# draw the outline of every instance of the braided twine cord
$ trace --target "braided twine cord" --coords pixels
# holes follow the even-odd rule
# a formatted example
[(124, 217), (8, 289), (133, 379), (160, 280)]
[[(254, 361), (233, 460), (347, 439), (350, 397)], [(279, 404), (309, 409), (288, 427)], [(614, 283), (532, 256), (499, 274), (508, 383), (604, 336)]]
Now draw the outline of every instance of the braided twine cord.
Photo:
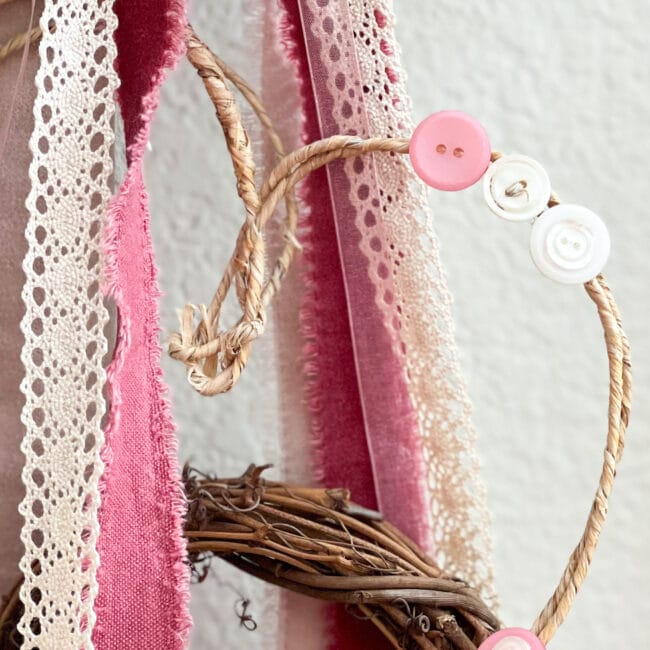
[[(27, 46), (37, 43), (40, 39), (42, 35), (42, 29), (37, 25), (28, 30), (17, 34), (4, 43), (0, 44), (0, 62), (2, 61), (17, 51), (22, 50)], [(15, 0), (0, 0), (0, 6), (13, 2)], [(55, 28), (54, 24), (50, 24), (49, 29), (53, 32)]]
[[(295, 237), (299, 210), (293, 192), (296, 185), (312, 171), (337, 159), (378, 151), (391, 155), (408, 153), (409, 143), (407, 139), (336, 136), (316, 141), (287, 155), (268, 115), (253, 90), (197, 37), (189, 25), (186, 36), (189, 60), (196, 69), (215, 108), (233, 164), (238, 192), (244, 205), (245, 219), (226, 270), (208, 307), (187, 305), (181, 312), (181, 329), (170, 337), (169, 354), (186, 365), (190, 384), (204, 396), (230, 391), (239, 378), (250, 355), (253, 342), (264, 332), (266, 309), (281, 284), (300, 245)], [(358, 594), (337, 599), (357, 605), (397, 648), (406, 645), (395, 633), (396, 626), (408, 631), (416, 647), (472, 650), (498, 623), (466, 585), (445, 577), (417, 547), (387, 524), (380, 524), (390, 531), (388, 545), (395, 550), (395, 535), (409, 552), (414, 565), (399, 572), (410, 577), (408, 598), (382, 599), (383, 618), (373, 615), (360, 593), (366, 593), (370, 585), (385, 585), (372, 575), (373, 583), (350, 582), (338, 587)], [(607, 438), (598, 485), (582, 536), (570, 557), (558, 585), (531, 628), (546, 645), (564, 621), (587, 574), (607, 514), (608, 500), (623, 451), (631, 401), (630, 351), (617, 306), (602, 274), (584, 284), (588, 297), (594, 302), (604, 333), (609, 364), (609, 396)], [(216, 482), (212, 479), (185, 481), (194, 512), (190, 512), (187, 532), (190, 554), (213, 553), (266, 580), (320, 598), (333, 599), (327, 580), (315, 588), (306, 564), (293, 574), (279, 573), (269, 562), (278, 559), (278, 540), (266, 525), (260, 531), (260, 519), (241, 521), (250, 505), (251, 471), (242, 478)], [(258, 191), (252, 148), (229, 82), (237, 88), (256, 113), (277, 154), (277, 163)], [(279, 202), (285, 202), (284, 244), (267, 274), (263, 233)], [(310, 509), (328, 507), (338, 512), (354, 507), (344, 496), (322, 491), (291, 487), (292, 495), (311, 502)], [(218, 329), (222, 306), (233, 285), (243, 315), (232, 328)], [(417, 618), (413, 603), (426, 602), (418, 611), (423, 612), (434, 603), (444, 603), (427, 620), (452, 627), (441, 635)], [(0, 633), (14, 617), (19, 604), (14, 591), (0, 610)], [(0, 60), (40, 36), (30, 32), (0, 47)], [(276, 492), (273, 503), (279, 513), (286, 506), (290, 514), (297, 504), (284, 502), (287, 486), (272, 484)], [(214, 519), (204, 531), (206, 513), (197, 519), (196, 508), (221, 513), (226, 522)], [(417, 589), (448, 591), (447, 596), (416, 595)], [(251, 510), (260, 509), (273, 490), (267, 488)], [(413, 574), (439, 581), (418, 586)], [(304, 531), (298, 536), (305, 548), (315, 551)], [(446, 606), (452, 609), (451, 619), (440, 618)], [(449, 602), (449, 594), (466, 596), (460, 604), (455, 595)], [(554, 194), (548, 206), (560, 202)], [(198, 310), (199, 322), (195, 327), (194, 315)], [(495, 151), (492, 161), (502, 155)], [(259, 558), (251, 563), (250, 554)]]

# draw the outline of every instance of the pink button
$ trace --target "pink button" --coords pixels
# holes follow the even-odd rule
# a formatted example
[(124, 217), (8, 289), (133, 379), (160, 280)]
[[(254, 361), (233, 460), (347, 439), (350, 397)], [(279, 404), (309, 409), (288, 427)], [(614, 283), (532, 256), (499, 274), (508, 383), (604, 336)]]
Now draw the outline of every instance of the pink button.
[(487, 134), (482, 125), (465, 113), (457, 111), (442, 111), (430, 115), (417, 126), (411, 138), (409, 149), (410, 158), (415, 171), (427, 184), (439, 190), (452, 191), (462, 190), (476, 183), (484, 174), (490, 162), (491, 148)]
[(545, 647), (539, 639), (531, 631), (521, 628), (506, 628), (493, 634), (480, 645), (479, 650), (545, 650)]

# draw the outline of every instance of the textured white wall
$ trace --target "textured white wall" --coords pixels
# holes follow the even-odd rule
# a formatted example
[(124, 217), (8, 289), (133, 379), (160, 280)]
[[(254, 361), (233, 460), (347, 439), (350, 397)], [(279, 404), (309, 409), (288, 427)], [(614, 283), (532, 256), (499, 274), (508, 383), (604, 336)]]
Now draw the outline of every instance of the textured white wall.
[[(650, 129), (650, 44), (647, 39), (650, 5), (640, 0), (619, 4), (602, 0), (481, 2), (477, 0), (403, 0), (397, 3), (398, 26), (416, 119), (443, 108), (457, 108), (473, 114), (486, 126), (495, 149), (529, 154), (543, 163), (563, 200), (585, 204), (603, 216), (610, 229), (614, 249), (606, 272), (619, 302), (633, 347), (636, 395), (627, 448), (601, 544), (592, 571), (570, 617), (550, 647), (580, 650), (647, 646), (646, 622), (650, 616), (649, 495), (650, 347), (647, 340), (650, 231), (648, 214)], [(496, 570), (504, 620), (510, 624), (529, 625), (549, 595), (582, 528), (597, 477), (606, 424), (607, 373), (604, 346), (594, 310), (581, 287), (561, 287), (541, 277), (530, 262), (527, 247), (529, 228), (492, 218), (475, 187), (461, 194), (430, 195), (455, 304), (457, 337), (480, 438), (479, 449), (492, 512)], [(163, 325), (166, 331), (176, 327), (175, 309), (187, 300), (206, 301), (228, 254), (240, 214), (222, 142), (200, 84), (184, 63), (165, 87), (147, 164), (153, 207), (153, 227), (163, 290)], [(265, 434), (275, 400), (264, 387), (270, 369), (253, 362), (234, 394), (205, 400), (191, 393), (180, 367), (168, 361), (165, 372), (172, 389), (183, 457), (226, 474), (275, 455)], [(264, 648), (262, 635), (240, 634), (234, 614), (229, 628), (217, 633), (209, 621), (211, 610), (231, 606), (238, 578), (228, 573), (196, 588), (194, 648), (228, 648)], [(232, 63), (243, 66), (247, 56), (240, 2), (212, 3), (195, 0), (192, 20), (205, 39)], [(259, 598), (252, 605), (261, 611), (260, 592), (247, 585)]]

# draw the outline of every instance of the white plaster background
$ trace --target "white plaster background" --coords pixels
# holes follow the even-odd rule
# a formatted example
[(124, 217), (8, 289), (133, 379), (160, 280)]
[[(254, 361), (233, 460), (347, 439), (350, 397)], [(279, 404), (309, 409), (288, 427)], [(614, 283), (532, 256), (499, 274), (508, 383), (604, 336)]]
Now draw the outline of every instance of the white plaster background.
[[(591, 573), (570, 616), (549, 648), (583, 650), (647, 646), (647, 621), (650, 616), (649, 437), (650, 346), (647, 339), (650, 232), (649, 198), (650, 106), (650, 4), (639, 0), (617, 3), (600, 0), (504, 0), (495, 4), (476, 0), (397, 1), (398, 29), (416, 120), (444, 107), (462, 109), (481, 119), (497, 149), (529, 154), (543, 163), (562, 199), (587, 205), (606, 218), (614, 246), (607, 273), (622, 310), (634, 354), (635, 400), (627, 447), (601, 543)], [(550, 593), (583, 526), (597, 477), (606, 424), (607, 372), (601, 333), (593, 307), (580, 287), (562, 287), (539, 276), (528, 256), (528, 226), (504, 223), (489, 214), (476, 187), (460, 194), (430, 195), (455, 306), (457, 337), (480, 438), (479, 449), (493, 517), (494, 558), (504, 620), (510, 624), (529, 626)], [(241, 215), (221, 137), (199, 81), (185, 62), (168, 80), (154, 127), (147, 169), (152, 198), (153, 230), (163, 286), (162, 321), (165, 332), (176, 327), (175, 309), (186, 301), (207, 302), (229, 251)], [(248, 462), (275, 458), (272, 418), (276, 403), (269, 383), (271, 351), (267, 347), (250, 366), (234, 394), (207, 399), (194, 395), (185, 383), (181, 366), (165, 361), (166, 377), (171, 386), (183, 457), (223, 474), (241, 471)], [(195, 588), (193, 649), (265, 648), (262, 632), (242, 633), (231, 609), (237, 588), (253, 596), (253, 613), (262, 611), (263, 591), (217, 566), (220, 575)], [(243, 35), (242, 0), (216, 3), (194, 0), (191, 17), (198, 31), (222, 56), (237, 65), (249, 65), (251, 39)]]

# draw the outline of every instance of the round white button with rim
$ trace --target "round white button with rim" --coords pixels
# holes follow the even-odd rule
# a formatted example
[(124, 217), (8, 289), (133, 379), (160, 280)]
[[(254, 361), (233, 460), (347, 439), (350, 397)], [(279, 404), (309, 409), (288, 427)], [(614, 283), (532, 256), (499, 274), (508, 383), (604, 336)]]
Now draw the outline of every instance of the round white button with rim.
[(580, 284), (593, 279), (603, 268), (609, 256), (610, 250), (610, 239), (608, 231), (603, 221), (589, 209), (579, 205), (567, 204), (559, 204), (543, 212), (536, 220), (532, 228), (530, 244), (531, 254), (534, 262), (542, 274), (556, 281), (567, 284)]
[(483, 189), (484, 197), (489, 207), (497, 216), (510, 221), (527, 221), (537, 216), (546, 208), (551, 195), (551, 187), (549, 178), (544, 168), (536, 160), (519, 154), (503, 156), (490, 165), (484, 176), (483, 183)]

